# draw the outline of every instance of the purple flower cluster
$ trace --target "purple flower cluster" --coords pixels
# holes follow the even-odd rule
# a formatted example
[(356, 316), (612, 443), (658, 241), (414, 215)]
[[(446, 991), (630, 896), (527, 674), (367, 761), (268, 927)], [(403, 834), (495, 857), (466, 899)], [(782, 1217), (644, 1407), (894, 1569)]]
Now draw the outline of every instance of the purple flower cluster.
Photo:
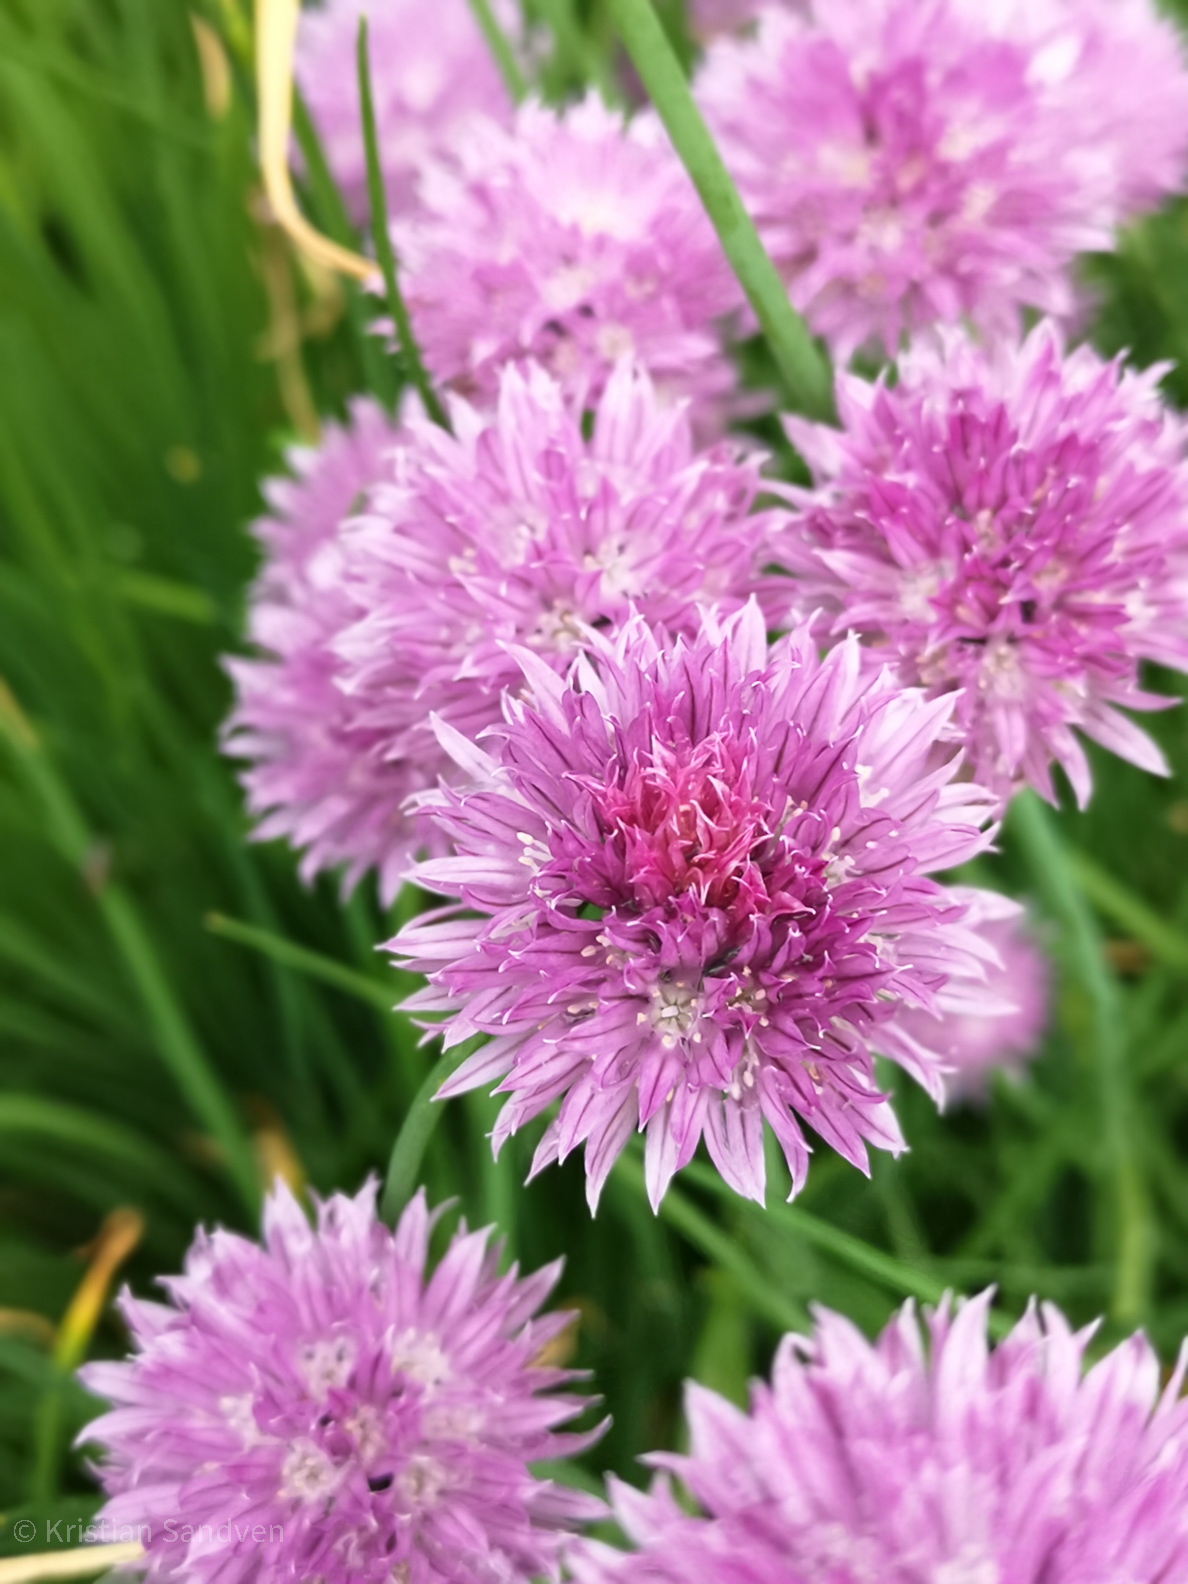
[(509, 1097), (494, 1131), (495, 1145), (557, 1099), (563, 1102), (537, 1149), (534, 1170), (584, 1144), (591, 1205), (630, 1134), (646, 1129), (645, 1171), (653, 1206), (704, 1137), (714, 1163), (737, 1192), (764, 1199), (763, 1121), (777, 1135), (797, 1190), (806, 1176), (808, 1149), (797, 1118), (863, 1169), (866, 1142), (897, 1151), (903, 1140), (872, 1072), (872, 1047), (901, 1063), (939, 1096), (938, 1058), (894, 1020), (902, 1006), (942, 1012), (955, 987), (969, 998), (982, 974), (979, 937), (964, 927), (969, 899), (924, 877), (978, 853), (991, 805), (978, 787), (954, 783), (957, 753), (933, 754), (952, 709), (862, 671), (856, 642), (838, 646), (822, 661), (805, 629), (769, 649), (760, 610), (753, 604), (721, 626), (709, 617), (695, 639), (672, 642), (637, 618), (606, 644), (590, 645), (570, 686), (522, 654), (533, 702), (513, 705), (488, 754), (439, 727), (470, 777), (464, 790), (444, 789), (434, 801), (455, 853), (414, 867), (415, 879), (460, 904), (411, 923), (393, 944), (433, 985), (412, 1005), (449, 1015), (447, 1045), (481, 1032), (490, 1039), (442, 1089), (447, 1095), (499, 1077)]
[[(651, 110), (626, 120), (592, 95), (561, 109), (510, 102), (465, 0), (328, 0), (302, 21), (296, 73), (352, 215), (367, 218), (353, 55), (358, 18), (368, 10), (379, 134), (406, 302), (450, 426), (360, 400), (268, 488), (246, 657), (229, 662), (237, 699), (225, 732), (262, 837), (283, 836), (302, 852), (302, 873), (374, 874), (387, 901), (407, 879), (441, 899), (388, 944), (427, 983), (406, 1005), (451, 1048), (474, 1044), (438, 1098), (492, 1085), (504, 1099), (492, 1145), (538, 1122), (533, 1173), (582, 1149), (590, 1208), (634, 1134), (653, 1208), (701, 1144), (729, 1187), (763, 1203), (768, 1129), (799, 1192), (815, 1136), (864, 1172), (869, 1150), (906, 1147), (875, 1058), (893, 1061), (939, 1101), (1030, 1055), (1046, 1019), (1047, 970), (1014, 901), (936, 877), (986, 850), (1008, 800), (1027, 783), (1054, 801), (1057, 764), (1084, 805), (1092, 787), (1082, 736), (1158, 772), (1162, 757), (1122, 710), (1159, 708), (1139, 672), (1149, 661), (1188, 671), (1188, 430), (1161, 405), (1158, 369), (1139, 374), (1063, 341), (1078, 305), (1073, 260), (1181, 184), (1188, 158), (1188, 82), (1176, 33), (1142, 0), (796, 0), (755, 11), (749, 0), (695, 0), (691, 24), (710, 43), (694, 86), (793, 302), (833, 350), (895, 359), (876, 380), (838, 374), (839, 428), (785, 420), (814, 485), (794, 488), (732, 423), (763, 412), (771, 393), (742, 390), (752, 321), (690, 180)], [(692, 1386), (688, 1455), (657, 1454), (651, 1492), (611, 1489), (629, 1552), (572, 1537), (606, 1509), (541, 1470), (598, 1437), (563, 1429), (586, 1407), (552, 1349), (569, 1316), (535, 1318), (559, 1271), (500, 1272), (501, 1247), (462, 1226), (432, 1271), (424, 1193), (387, 1229), (368, 1187), (317, 1204), (314, 1225), (284, 1188), (267, 1201), (263, 1244), (201, 1233), (163, 1305), (122, 1298), (134, 1356), (86, 1368), (84, 1381), (113, 1405), (84, 1435), (105, 1449), (106, 1524), (152, 1527), (144, 1563), (152, 1579), (189, 1584), (523, 1584), (568, 1573), (581, 1584), (1157, 1584), (1188, 1578), (1188, 1407), (1140, 1335), (1084, 1370), (1091, 1334), (1035, 1306), (994, 1351), (987, 1344), (988, 1295), (917, 1318), (909, 1307), (873, 1344), (826, 1312), (810, 1337), (786, 1337), (747, 1414)]]
[(258, 838), (286, 837), (303, 852), (302, 873), (308, 879), (321, 870), (342, 865), (348, 888), (370, 869), (377, 871), (385, 895), (395, 895), (412, 845), (433, 846), (435, 833), (424, 822), (411, 829), (402, 804), (423, 782), (406, 764), (391, 762), (383, 734), (362, 724), (341, 688), (334, 642), (355, 617), (340, 529), (363, 506), (399, 434), (377, 403), (356, 401), (346, 426), (328, 426), (318, 447), (290, 452), (291, 477), (270, 482), (267, 495), (272, 514), (255, 526), (266, 558), (250, 602), (249, 636), (259, 652), (256, 658), (229, 661), (238, 701), (223, 733), (227, 751), (251, 764), (243, 776), (250, 810), (259, 817)]
[(1186, 1357), (1161, 1392), (1159, 1360), (1141, 1334), (1133, 1336), (1081, 1374), (1093, 1329), (1075, 1334), (1055, 1307), (1032, 1308), (997, 1348), (987, 1347), (988, 1293), (955, 1309), (945, 1302), (922, 1329), (909, 1305), (872, 1345), (842, 1316), (822, 1311), (811, 1338), (788, 1336), (779, 1348), (770, 1385), (756, 1385), (748, 1414), (697, 1385), (688, 1388), (689, 1454), (650, 1457), (650, 1463), (677, 1476), (697, 1506), (691, 1513), (662, 1474), (648, 1495), (614, 1483), (616, 1514), (635, 1547), (629, 1554), (589, 1543), (572, 1559), (575, 1584), (810, 1584), (1120, 1584), (1125, 1581), (1172, 1581), (1188, 1576), (1188, 1402), (1180, 1396)]
[(405, 803), (450, 767), (431, 727), (435, 714), (471, 735), (499, 720), (502, 690), (521, 678), (508, 646), (523, 645), (559, 671), (566, 667), (588, 631), (616, 625), (635, 609), (676, 632), (693, 632), (703, 604), (734, 610), (753, 594), (764, 594), (774, 620), (780, 580), (763, 575), (761, 549), (775, 529), (770, 514), (751, 510), (760, 483), (758, 458), (725, 441), (698, 453), (684, 408), (660, 405), (648, 377), (624, 363), (614, 371), (586, 428), (557, 383), (538, 367), (505, 369), (492, 412), (452, 400), (453, 436), (416, 416), (394, 432), (373, 406), (357, 408), (351, 430), (330, 432), (316, 461), (295, 458), (305, 477), (274, 490), (275, 517), (258, 530), (270, 556), (253, 604), (252, 634), (265, 656), (231, 663), (240, 697), (227, 734), (230, 751), (255, 762), (244, 778), (264, 836), (284, 834), (305, 851), (306, 873), (345, 862), (348, 883), (373, 866), (392, 897), (415, 849), (440, 846), (439, 827)]
[(1014, 332), (1023, 306), (1067, 316), (1077, 303), (1068, 267), (1077, 251), (1110, 248), (1118, 223), (1180, 185), (1188, 163), (1188, 81), (1178, 34), (1142, 0), (815, 0), (802, 8), (772, 4), (760, 12), (753, 38), (721, 38), (711, 47), (697, 80), (698, 94), (726, 159), (796, 304), (842, 360), (871, 343), (893, 356), (903, 333), (967, 319), (991, 333)]
[[(777, 1137), (799, 1189), (810, 1152), (805, 1126), (864, 1170), (867, 1146), (903, 1147), (873, 1058), (894, 1060), (938, 1098), (1030, 1053), (1043, 1029), (1043, 966), (1002, 898), (932, 879), (987, 844), (1006, 801), (1028, 783), (1052, 800), (1058, 764), (1083, 804), (1092, 790), (1084, 736), (1153, 771), (1163, 762), (1124, 710), (1158, 708), (1139, 672), (1150, 661), (1188, 671), (1188, 464), (1183, 423), (1162, 407), (1157, 379), (1066, 344), (1054, 318), (1019, 337), (1022, 309), (1072, 315), (1076, 252), (1109, 245), (1119, 224), (1179, 185), (1188, 156), (1188, 80), (1175, 31), (1142, 0), (810, 0), (762, 9), (749, 36), (737, 5), (695, 23), (714, 33), (694, 86), (794, 301), (840, 354), (881, 347), (898, 362), (876, 380), (838, 374), (839, 428), (785, 420), (816, 484), (793, 489), (730, 424), (770, 399), (743, 386), (733, 355), (752, 326), (691, 182), (650, 109), (626, 120), (591, 94), (563, 108), (494, 103), (469, 65), (476, 32), (460, 0), (413, 18), (414, 0), (394, 0), (372, 41), (382, 124), (416, 129), (415, 189), (392, 223), (412, 323), (452, 428), (361, 407), (275, 492), (251, 619), (257, 657), (232, 663), (239, 696), (228, 732), (264, 835), (283, 834), (304, 851), (304, 873), (342, 865), (348, 885), (375, 870), (385, 900), (408, 878), (443, 897), (392, 945), (429, 983), (411, 1005), (452, 1044), (484, 1039), (441, 1094), (493, 1083), (506, 1098), (493, 1144), (549, 1111), (535, 1168), (584, 1146), (591, 1203), (630, 1135), (641, 1131), (653, 1204), (702, 1139), (727, 1182), (762, 1199), (765, 1123)], [(358, 1), (337, 0), (305, 22), (301, 72), (329, 142), (346, 76), (334, 62)]]
[(540, 1361), (541, 1352), (570, 1320), (564, 1313), (533, 1319), (560, 1273), (553, 1266), (527, 1278), (498, 1272), (499, 1249), (485, 1232), (458, 1231), (435, 1271), (425, 1272), (433, 1222), (422, 1193), (409, 1204), (394, 1232), (377, 1220), (373, 1182), (352, 1199), (338, 1194), (318, 1206), (316, 1227), (281, 1185), (265, 1206), (263, 1247), (225, 1231), (198, 1235), (182, 1276), (166, 1279), (167, 1305), (123, 1298), (120, 1306), (137, 1351), (127, 1362), (90, 1364), (82, 1371), (85, 1385), (114, 1405), (82, 1434), (108, 1451), (100, 1475), (110, 1498), (101, 1515), (112, 1528), (149, 1526), (146, 1560), (151, 1578), (201, 1584), (248, 1584), (253, 1579), (333, 1580), (335, 1584), (514, 1584), (556, 1574), (562, 1532), (601, 1511), (601, 1503), (532, 1474), (529, 1464), (578, 1452), (598, 1435), (557, 1432), (586, 1402), (561, 1390), (573, 1377)]
[(504, 364), (529, 357), (546, 367), (578, 403), (596, 402), (614, 365), (628, 355), (646, 369), (662, 393), (690, 398), (701, 423), (711, 428), (735, 382), (718, 324), (742, 299), (691, 182), (653, 114), (640, 114), (627, 124), (592, 95), (560, 114), (529, 101), (508, 129), (490, 122), (472, 125), (451, 147), (452, 159), (424, 171), (418, 210), (394, 230), (407, 273), (406, 291), (416, 333), (434, 378), (469, 396), (492, 399)]
[(1185, 425), (1159, 402), (1158, 368), (1139, 375), (1102, 361), (1086, 346), (1064, 356), (1058, 332), (1044, 323), (1019, 346), (1006, 342), (986, 352), (955, 331), (900, 358), (895, 389), (841, 374), (837, 384), (843, 432), (790, 420), (789, 429), (822, 484), (787, 527), (785, 560), (798, 572), (797, 605), (832, 612), (832, 633), (858, 632), (904, 682), (957, 697), (956, 710), (976, 778), (1006, 796), (1023, 780), (1052, 799), (1051, 762), (1062, 765), (1082, 806), (1091, 794), (1090, 770), (1074, 728), (1150, 771), (1165, 770), (1158, 748), (1116, 708), (1154, 709), (1167, 702), (1140, 689), (1137, 668), (1144, 659), (1188, 671), (1188, 474)]

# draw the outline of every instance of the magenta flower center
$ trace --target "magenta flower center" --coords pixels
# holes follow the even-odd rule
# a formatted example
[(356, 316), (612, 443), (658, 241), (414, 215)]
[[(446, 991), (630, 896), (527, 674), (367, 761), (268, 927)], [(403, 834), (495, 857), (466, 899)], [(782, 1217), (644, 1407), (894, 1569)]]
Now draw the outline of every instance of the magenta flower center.
[(690, 893), (705, 906), (740, 915), (765, 910), (769, 901), (764, 867), (778, 848), (777, 819), (770, 805), (753, 796), (748, 772), (736, 745), (715, 737), (697, 745), (685, 765), (671, 749), (657, 743), (652, 760), (631, 765), (622, 783), (600, 790), (595, 799), (598, 816), (621, 863), (626, 895), (644, 911), (682, 893)]
[[(534, 889), (562, 913), (598, 916), (598, 933), (585, 952), (596, 975), (603, 960), (623, 974), (627, 992), (644, 999), (657, 1028), (700, 1045), (709, 1017), (720, 1031), (745, 1033), (777, 1012), (793, 1019), (809, 1039), (817, 1038), (840, 975), (846, 983), (844, 999), (870, 1003), (885, 974), (874, 943), (866, 939), (876, 898), (865, 881), (851, 874), (849, 861), (834, 851), (842, 808), (855, 799), (856, 779), (836, 748), (810, 747), (793, 725), (764, 753), (749, 736), (712, 734), (695, 744), (661, 742), (651, 735), (633, 751), (623, 745), (607, 777), (579, 779), (590, 801), (587, 818), (553, 831)], [(590, 1015), (596, 1004), (576, 999), (569, 1010), (573, 1022)], [(824, 777), (830, 780), (829, 794), (815, 799)]]

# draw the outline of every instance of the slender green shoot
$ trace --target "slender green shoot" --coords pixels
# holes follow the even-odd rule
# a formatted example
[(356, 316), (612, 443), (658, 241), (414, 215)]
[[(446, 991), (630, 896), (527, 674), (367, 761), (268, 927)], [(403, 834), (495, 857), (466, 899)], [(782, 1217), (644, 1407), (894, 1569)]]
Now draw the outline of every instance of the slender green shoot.
[[(840, 1265), (895, 1293), (930, 1303), (937, 1303), (952, 1285), (870, 1245), (799, 1206), (781, 1203), (761, 1209), (748, 1206), (756, 1216), (770, 1217), (832, 1258)], [(718, 1198), (738, 1202), (735, 1193), (715, 1171), (695, 1160), (684, 1169), (685, 1177)], [(1000, 1338), (1010, 1327), (1010, 1319), (997, 1311), (990, 1315), (990, 1334)]]
[(468, 1040), (460, 1045), (445, 1051), (423, 1081), (405, 1117), (392, 1149), (381, 1199), (381, 1216), (393, 1223), (413, 1195), (419, 1183), (424, 1155), (444, 1111), (444, 1104), (435, 1101), (436, 1092), (446, 1080), (476, 1048), (476, 1041)]
[(217, 913), (206, 916), (205, 925), (211, 933), (260, 953), (279, 965), (293, 969), (367, 1003), (384, 1012), (393, 1012), (399, 993), (394, 978), (390, 985), (361, 973), (332, 958), (269, 931)]
[[(781, 1331), (803, 1331), (809, 1329), (809, 1317), (801, 1305), (781, 1294), (751, 1260), (739, 1243), (707, 1216), (675, 1186), (669, 1186), (660, 1205), (658, 1214), (715, 1266), (729, 1274), (757, 1313)], [(646, 1194), (644, 1168), (637, 1149), (620, 1156), (613, 1169), (616, 1176), (638, 1194)]]
[[(312, 212), (318, 225), (332, 240), (349, 249), (359, 249), (359, 240), (327, 161), (311, 117), (299, 93), (294, 90), (293, 129), (305, 165), (307, 190)], [(349, 277), (342, 277), (347, 316), (359, 350), (360, 364), (369, 389), (391, 409), (399, 395), (399, 384), (392, 361), (369, 328), (361, 285)]]
[(736, 276), (753, 309), (787, 387), (787, 396), (796, 409), (824, 420), (834, 417), (832, 372), (801, 317), (793, 309), (784, 286), (735, 187), (695, 101), (678, 60), (650, 0), (609, 0), (609, 7), (625, 47), (694, 184)]
[(1069, 848), (1067, 856), (1072, 874), (1083, 893), (1100, 912), (1142, 944), (1158, 959), (1170, 967), (1183, 971), (1188, 970), (1188, 936), (1168, 923), (1095, 860), (1081, 851)]
[(396, 260), (390, 237), (385, 193), (380, 162), (368, 57), (367, 20), (364, 15), (359, 22), (357, 38), (357, 67), (363, 131), (366, 154), (369, 203), (373, 240), (384, 283), (388, 307), (396, 327), (402, 358), (409, 377), (419, 394), (426, 412), (435, 423), (449, 432), (449, 419), (429, 377), (416, 342), (407, 308), (399, 285)]
[[(158, 1052), (194, 1112), (221, 1149), (228, 1172), (248, 1212), (254, 1216), (260, 1203), (260, 1184), (251, 1145), (228, 1098), (166, 976), (133, 900), (117, 882), (105, 877), (90, 884), (94, 899), (140, 998)], [(86, 877), (99, 847), (69, 790), (6, 687), (0, 693), (0, 737), (41, 808), (48, 837), (66, 861)]]
[(1064, 844), (1045, 805), (1028, 789), (1011, 800), (1006, 830), (1026, 856), (1036, 890), (1053, 917), (1061, 924), (1067, 966), (1091, 1009), (1091, 1039), (1100, 1099), (1102, 1136), (1114, 1189), (1116, 1262), (1111, 1314), (1119, 1322), (1130, 1326), (1142, 1320), (1149, 1304), (1154, 1254), (1154, 1242), (1149, 1200), (1141, 1169), (1142, 1147), (1137, 1137), (1137, 1121), (1128, 1071), (1122, 1004), (1117, 982), (1103, 955), (1100, 932), (1078, 883)]
[(471, 10), (499, 71), (508, 94), (513, 103), (520, 104), (527, 95), (527, 85), (512, 48), (492, 10), (489, 0), (469, 0)]
[(621, 100), (621, 93), (613, 72), (608, 52), (585, 30), (573, 0), (540, 0), (540, 8), (554, 41), (555, 55), (546, 72), (544, 90), (554, 98), (564, 99), (566, 91), (576, 86), (596, 85), (606, 104), (615, 104)]

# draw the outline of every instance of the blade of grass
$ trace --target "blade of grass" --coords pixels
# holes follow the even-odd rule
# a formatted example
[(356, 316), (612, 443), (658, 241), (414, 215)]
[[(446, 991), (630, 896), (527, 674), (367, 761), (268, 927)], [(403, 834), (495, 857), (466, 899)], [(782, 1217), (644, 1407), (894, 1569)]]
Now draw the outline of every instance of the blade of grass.
[(387, 1013), (394, 1012), (397, 993), (395, 985), (387, 986), (325, 955), (264, 929), (216, 913), (206, 916), (205, 925), (213, 934), (261, 953), (275, 962), (332, 986)]
[[(809, 1328), (809, 1317), (802, 1307), (774, 1290), (769, 1280), (754, 1264), (739, 1244), (700, 1210), (677, 1188), (670, 1185), (660, 1205), (658, 1214), (714, 1265), (731, 1276), (756, 1313), (781, 1331), (803, 1331)], [(636, 1148), (620, 1156), (613, 1169), (615, 1174), (641, 1196), (646, 1195), (645, 1173)]]
[(443, 1053), (423, 1081), (404, 1119), (392, 1149), (381, 1199), (381, 1217), (393, 1223), (416, 1190), (426, 1149), (444, 1113), (445, 1102), (436, 1102), (434, 1096), (445, 1081), (475, 1049), (481, 1037), (477, 1037)]
[(0, 1096), (0, 1134), (11, 1133), (24, 1142), (34, 1139), (58, 1144), (70, 1152), (90, 1153), (110, 1163), (116, 1163), (131, 1176), (138, 1173), (155, 1181), (157, 1191), (163, 1191), (183, 1212), (192, 1213), (194, 1198), (192, 1183), (185, 1180), (171, 1155), (125, 1124), (66, 1103), (36, 1095), (8, 1093)]
[(299, 248), (326, 267), (367, 282), (375, 275), (373, 262), (319, 233), (303, 216), (293, 194), (289, 163), (289, 144), (292, 116), (293, 80), (293, 56), (300, 11), (298, 0), (256, 0), (256, 43), (257, 99), (259, 113), (258, 142), (261, 174), (275, 218)]
[(143, 1547), (138, 1541), (94, 1544), (66, 1551), (58, 1551), (25, 1557), (0, 1559), (0, 1584), (40, 1584), (44, 1581), (87, 1578), (131, 1565), (143, 1556)]
[(1080, 889), (1099, 911), (1148, 948), (1153, 955), (1171, 967), (1188, 971), (1188, 937), (1171, 925), (1086, 853), (1070, 847), (1067, 851), (1068, 868)]
[(794, 408), (825, 420), (834, 416), (831, 370), (801, 318), (792, 307), (786, 289), (768, 254), (727, 170), (691, 92), (679, 62), (649, 0), (608, 0), (609, 8), (626, 49), (693, 182), (730, 263), (766, 337)]
[[(763, 1208), (741, 1201), (756, 1219), (770, 1218), (832, 1257), (841, 1265), (892, 1291), (930, 1303), (937, 1303), (949, 1289), (949, 1284), (873, 1247), (862, 1240), (797, 1206), (781, 1203)], [(725, 1202), (739, 1204), (738, 1196), (713, 1169), (696, 1160), (684, 1168), (686, 1178)], [(992, 1312), (990, 1325), (992, 1336), (1001, 1337), (1010, 1327), (1010, 1319)]]
[(1100, 1123), (1112, 1180), (1115, 1218), (1116, 1273), (1111, 1302), (1111, 1317), (1130, 1326), (1142, 1320), (1149, 1306), (1154, 1254), (1154, 1238), (1128, 1071), (1123, 1011), (1117, 982), (1103, 955), (1101, 937), (1051, 814), (1035, 793), (1027, 789), (1012, 800), (1005, 825), (1009, 838), (1019, 845), (1031, 871), (1034, 885), (1049, 912), (1063, 927), (1062, 944), (1069, 972), (1083, 993), (1091, 1011), (1091, 1042), (1100, 1098)]
[[(305, 179), (315, 220), (331, 239), (349, 249), (357, 250), (359, 241), (327, 162), (313, 122), (301, 97), (294, 93), (293, 129), (305, 166)], [(367, 296), (356, 282), (346, 276), (344, 286), (347, 316), (358, 351), (360, 366), (368, 389), (392, 411), (401, 390), (394, 360), (388, 356), (370, 327), (366, 310)]]
[[(140, 997), (160, 1055), (194, 1111), (220, 1147), (229, 1174), (249, 1214), (254, 1216), (260, 1203), (260, 1188), (251, 1144), (165, 976), (147, 930), (131, 898), (118, 883), (109, 880), (93, 889), (96, 903)], [(0, 687), (0, 734), (42, 810), (48, 836), (67, 862), (83, 872), (97, 844), (72, 796), (7, 689)]]
[(396, 261), (389, 230), (385, 193), (380, 163), (368, 57), (367, 16), (360, 16), (357, 38), (357, 72), (367, 167), (368, 189), (373, 241), (383, 277), (388, 307), (396, 326), (400, 348), (407, 373), (420, 396), (427, 413), (435, 423), (449, 431), (450, 423), (422, 360), (398, 281)]
[(491, 1147), (490, 1134), (502, 1103), (501, 1098), (477, 1090), (462, 1097), (465, 1117), (474, 1141), (473, 1145), (479, 1173), (479, 1185), (483, 1219), (497, 1226), (512, 1258), (517, 1252), (517, 1216), (520, 1184), (517, 1180), (517, 1160), (516, 1139), (509, 1139), (497, 1158)]
[(493, 12), (489, 0), (468, 0), (472, 13), (498, 69), (509, 97), (515, 105), (521, 103), (527, 95), (527, 85), (510, 44)]

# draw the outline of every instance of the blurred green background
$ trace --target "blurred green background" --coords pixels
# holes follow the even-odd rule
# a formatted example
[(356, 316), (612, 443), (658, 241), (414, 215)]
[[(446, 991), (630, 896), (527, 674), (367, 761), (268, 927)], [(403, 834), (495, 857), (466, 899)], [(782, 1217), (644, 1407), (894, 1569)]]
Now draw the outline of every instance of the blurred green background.
[[(116, 1269), (139, 1290), (178, 1265), (197, 1220), (252, 1227), (260, 1185), (278, 1169), (319, 1189), (353, 1188), (384, 1163), (400, 1118), (433, 1058), (390, 1005), (400, 988), (373, 948), (391, 929), (365, 887), (344, 906), (331, 883), (303, 889), (286, 848), (250, 844), (233, 772), (215, 749), (230, 690), (219, 658), (239, 645), (260, 480), (366, 383), (393, 397), (397, 373), (364, 332), (369, 311), (352, 288), (309, 275), (266, 219), (255, 173), (244, 20), (231, 0), (0, 0), (0, 1554), (22, 1515), (86, 1517), (97, 1498), (70, 1441), (93, 1409), (69, 1375), (82, 1354), (121, 1351), (121, 1324), (104, 1299)], [(1166, 784), (1095, 754), (1096, 797), (1086, 816), (1016, 817), (978, 877), (1031, 899), (1059, 969), (1051, 1034), (1023, 1084), (996, 1083), (985, 1106), (938, 1117), (925, 1097), (891, 1075), (912, 1153), (875, 1162), (873, 1186), (822, 1148), (796, 1207), (757, 1212), (692, 1167), (653, 1219), (630, 1156), (615, 1174), (596, 1223), (585, 1212), (579, 1160), (522, 1189), (532, 1138), (515, 1140), (495, 1167), (484, 1139), (494, 1108), (482, 1095), (450, 1106), (426, 1164), (432, 1194), (454, 1194), (471, 1220), (497, 1219), (529, 1267), (565, 1252), (564, 1296), (580, 1310), (575, 1360), (593, 1369), (616, 1422), (590, 1464), (629, 1472), (639, 1451), (675, 1440), (680, 1381), (690, 1373), (735, 1397), (813, 1300), (839, 1307), (872, 1329), (905, 1297), (998, 1284), (1002, 1315), (1017, 1314), (1033, 1291), (1084, 1319), (1107, 1313), (1104, 1339), (1143, 1323), (1167, 1359), (1188, 1326), (1188, 718), (1182, 708), (1153, 719), (1177, 776)], [(1166, 379), (1171, 399), (1188, 402), (1188, 208), (1176, 204), (1130, 233), (1115, 256), (1085, 262), (1102, 347), (1185, 364)], [(323, 226), (335, 226), (332, 196), (316, 187), (305, 199)]]

